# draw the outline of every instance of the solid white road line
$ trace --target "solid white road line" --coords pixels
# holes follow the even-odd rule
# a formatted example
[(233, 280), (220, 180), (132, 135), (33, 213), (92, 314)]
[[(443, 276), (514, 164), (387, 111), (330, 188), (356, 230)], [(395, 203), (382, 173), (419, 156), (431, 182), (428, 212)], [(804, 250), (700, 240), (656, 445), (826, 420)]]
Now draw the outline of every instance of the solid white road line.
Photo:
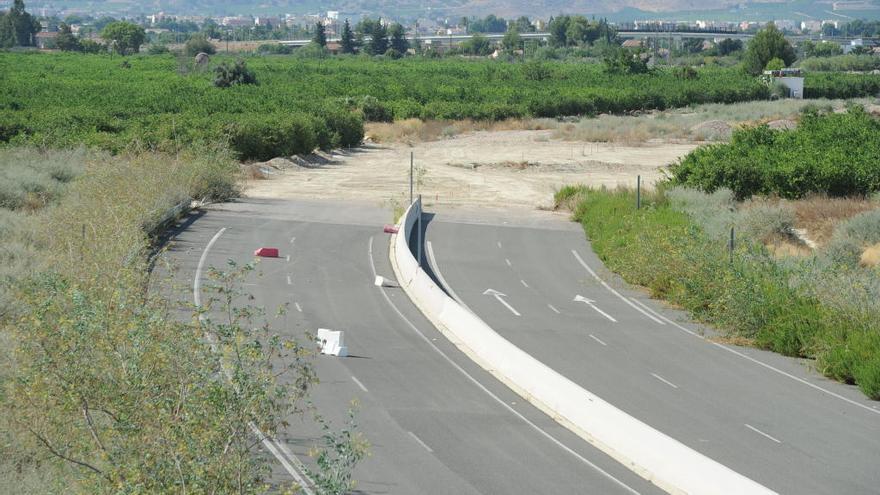
[(357, 384), (359, 388), (363, 390), (363, 392), (367, 393), (369, 391), (368, 390), (356, 377), (352, 375), (351, 377), (353, 381)]
[[(384, 288), (379, 288), (385, 300), (400, 318), (431, 348), (455, 369), (493, 400), (551, 442), (630, 493), (636, 495), (640, 495), (638, 492), (594, 463), (584, 457), (566, 445), (536, 424), (524, 416), (487, 388), (439, 348), (402, 313), (387, 294)], [(371, 235), (368, 246), (369, 257), (373, 278), (377, 275), (372, 253), (373, 238)]]
[(301, 306), (298, 302), (294, 302), (295, 306), (298, 312), (302, 313), (303, 311)]
[(428, 257), (428, 261), (438, 279), (451, 297), (462, 306), (473, 313), (467, 305), (461, 300), (448, 283), (447, 283), (440, 270), (435, 257), (431, 241), (426, 241), (426, 249)]
[(529, 286), (525, 281), (521, 279), (520, 281), (522, 285), (526, 288), (529, 288)]
[[(760, 366), (842, 401), (865, 410), (876, 414), (880, 414), (880, 410), (875, 407), (871, 407), (848, 398), (777, 368), (745, 354), (725, 345), (707, 339), (703, 336), (658, 313), (660, 320), (660, 324), (668, 323), (690, 335), (706, 341), (712, 345), (738, 356)], [(588, 272), (605, 287), (610, 291), (625, 301), (629, 302), (607, 284), (584, 262), (576, 251), (571, 250), (575, 257)], [(652, 319), (657, 320), (654, 316), (648, 315)]]
[(779, 444), (783, 443), (781, 441), (762, 431), (748, 424), (743, 425), (757, 433)]
[(553, 306), (553, 305), (548, 303), (547, 306), (553, 311), (558, 314), (560, 314), (560, 311)]
[(661, 320), (647, 312), (636, 305), (607, 284), (604, 280), (599, 277), (595, 271), (585, 263), (576, 250), (570, 250), (579, 263), (604, 287), (613, 294), (638, 311), (650, 319), (663, 326), (665, 323)]
[(588, 336), (603, 346), (607, 346), (607, 344), (598, 338), (591, 334)]
[(505, 258), (505, 263), (506, 261), (507, 266), (511, 267), (512, 265), (511, 261), (509, 259)]
[(637, 299), (632, 297), (628, 298), (650, 313), (659, 318), (662, 318), (662, 315), (661, 315), (657, 312), (643, 303)]
[[(283, 443), (267, 437), (252, 421), (248, 426), (260, 440), (262, 444), (266, 447), (300, 486), (306, 495), (314, 495), (307, 482), (305, 475), (298, 471), (306, 472), (302, 464), (286, 447)], [(211, 248), (226, 230), (225, 226), (215, 234), (206, 246), (199, 260), (194, 277), (193, 290), (193, 297), (196, 307), (201, 306), (201, 298), (200, 294), (201, 284), (201, 275), (209, 252)], [(214, 339), (208, 338), (212, 351), (216, 353), (216, 345)], [(200, 314), (198, 319), (202, 320), (206, 317)], [(295, 464), (299, 469), (295, 468)]]
[(426, 450), (431, 453), (433, 453), (433, 451), (430, 447), (411, 431), (408, 431), (408, 434), (418, 443)]
[(671, 382), (658, 375), (654, 373), (650, 373), (653, 377), (662, 382), (673, 388), (678, 389), (679, 387)]

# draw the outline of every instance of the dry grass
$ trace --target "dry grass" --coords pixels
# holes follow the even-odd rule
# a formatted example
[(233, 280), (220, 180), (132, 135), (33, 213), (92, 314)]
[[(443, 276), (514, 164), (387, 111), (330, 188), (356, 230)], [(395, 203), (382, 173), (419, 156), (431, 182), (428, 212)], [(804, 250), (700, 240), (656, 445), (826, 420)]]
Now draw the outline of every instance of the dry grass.
[(860, 258), (860, 265), (867, 267), (875, 267), (880, 266), (880, 243), (879, 243), (867, 248), (862, 254)]
[(820, 246), (825, 245), (830, 239), (836, 226), (841, 222), (863, 212), (877, 208), (878, 204), (871, 200), (860, 198), (833, 198), (817, 195), (796, 201), (791, 201), (790, 204), (794, 207), (796, 220), (796, 228), (806, 229), (806, 235)]
[(419, 119), (407, 119), (390, 123), (368, 123), (365, 127), (365, 135), (374, 142), (385, 143), (401, 142), (406, 143), (412, 143), (438, 140), (472, 132), (487, 131), (531, 130), (552, 129), (558, 124), (554, 121), (549, 119), (511, 119), (500, 121), (479, 121), (469, 120), (455, 121), (435, 120), (423, 121)]
[[(839, 110), (844, 108), (847, 102), (843, 100), (791, 100), (759, 101), (731, 104), (709, 104), (693, 107), (654, 112), (635, 116), (601, 115), (595, 118), (585, 118), (575, 123), (558, 123), (552, 137), (563, 140), (595, 142), (617, 142), (633, 145), (653, 140), (674, 141), (723, 141), (728, 139), (733, 129), (743, 124), (770, 123), (775, 126), (791, 124), (776, 122), (796, 119), (803, 108), (809, 105), (821, 108)], [(857, 103), (868, 104), (870, 100), (856, 100)]]

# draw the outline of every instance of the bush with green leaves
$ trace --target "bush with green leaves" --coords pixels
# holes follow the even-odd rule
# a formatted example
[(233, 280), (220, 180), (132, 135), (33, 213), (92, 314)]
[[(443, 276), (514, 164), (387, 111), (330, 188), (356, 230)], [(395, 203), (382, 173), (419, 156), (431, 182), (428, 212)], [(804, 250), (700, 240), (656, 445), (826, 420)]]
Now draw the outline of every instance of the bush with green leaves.
[(184, 45), (184, 53), (192, 58), (200, 53), (205, 53), (209, 55), (212, 55), (216, 53), (216, 47), (208, 39), (203, 36), (192, 36)]
[(670, 167), (672, 183), (698, 188), (709, 192), (728, 187), (739, 200), (756, 194), (769, 195), (774, 194), (787, 198), (798, 198), (810, 193), (823, 193), (832, 196), (869, 195), (880, 190), (880, 121), (869, 115), (860, 107), (851, 107), (846, 113), (821, 115), (808, 112), (803, 115), (797, 128), (793, 130), (773, 130), (765, 125), (739, 130), (734, 133), (730, 143), (709, 145), (698, 148)]
[(215, 68), (214, 86), (221, 88), (226, 88), (241, 85), (254, 85), (258, 84), (256, 77), (253, 71), (247, 68), (245, 60), (237, 60), (234, 64), (230, 65), (224, 62)]

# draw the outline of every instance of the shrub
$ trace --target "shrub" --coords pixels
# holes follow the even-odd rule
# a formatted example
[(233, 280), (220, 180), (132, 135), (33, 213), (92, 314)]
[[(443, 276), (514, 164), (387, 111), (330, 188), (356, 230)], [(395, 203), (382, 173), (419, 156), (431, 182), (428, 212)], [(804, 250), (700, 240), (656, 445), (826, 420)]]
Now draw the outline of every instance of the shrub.
[(231, 124), (230, 129), (230, 144), (240, 160), (251, 160), (264, 161), (279, 157), (310, 153), (320, 145), (311, 119), (307, 116), (300, 114), (277, 114), (263, 118), (253, 118)]
[(215, 69), (214, 86), (224, 88), (240, 85), (254, 85), (258, 83), (254, 73), (247, 68), (245, 61), (239, 60), (231, 66), (223, 63)]
[(170, 53), (170, 51), (167, 46), (168, 45), (162, 44), (150, 44), (147, 51), (148, 55), (162, 55)]
[(187, 56), (193, 57), (201, 53), (205, 53), (209, 55), (212, 55), (216, 53), (216, 47), (208, 40), (202, 36), (193, 36), (185, 43), (184, 52)]

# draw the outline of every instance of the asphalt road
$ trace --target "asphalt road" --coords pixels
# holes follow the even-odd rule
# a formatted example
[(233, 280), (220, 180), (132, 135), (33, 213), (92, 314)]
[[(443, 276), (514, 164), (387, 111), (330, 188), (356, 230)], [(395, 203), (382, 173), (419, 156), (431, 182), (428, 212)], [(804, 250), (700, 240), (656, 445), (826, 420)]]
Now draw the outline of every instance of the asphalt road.
[[(426, 238), (436, 277), (459, 299), (504, 337), (552, 368), (636, 418), (734, 470), (780, 493), (809, 494), (880, 494), (880, 404), (866, 399), (856, 388), (825, 380), (802, 362), (763, 351), (717, 344), (700, 336), (706, 330), (688, 322), (685, 315), (653, 301), (603, 269), (578, 225), (548, 214), (543, 221), (516, 222), (501, 215), (444, 215), (441, 211), (427, 224)], [(589, 272), (587, 266), (607, 283), (607, 287)]]
[[(203, 215), (192, 217), (170, 243), (169, 256), (178, 266), (176, 279), (191, 285), (201, 259), (204, 266), (221, 266), (229, 259), (245, 262), (253, 260), (253, 251), (260, 246), (280, 247), (280, 257), (259, 262), (259, 275), (247, 280), (245, 286), (256, 298), (256, 303), (269, 308), (288, 303), (288, 315), (273, 321), (273, 328), (283, 335), (300, 337), (319, 328), (343, 330), (351, 358), (319, 356), (315, 362), (320, 381), (311, 398), (322, 413), (339, 427), (352, 398), (359, 400), (358, 424), (372, 446), (370, 456), (354, 471), (359, 493), (453, 493), (457, 494), (544, 493), (658, 493), (657, 489), (545, 416), (467, 359), (425, 320), (400, 289), (374, 287), (374, 274), (394, 278), (388, 259), (388, 237), (382, 233), (382, 224), (391, 220), (389, 211), (371, 206), (320, 202), (250, 201), (213, 207)], [(319, 431), (313, 422), (296, 420), (279, 437), (285, 447), (307, 464), (312, 464), (307, 452), (318, 443)], [(276, 481), (290, 477), (279, 463), (274, 475)]]

